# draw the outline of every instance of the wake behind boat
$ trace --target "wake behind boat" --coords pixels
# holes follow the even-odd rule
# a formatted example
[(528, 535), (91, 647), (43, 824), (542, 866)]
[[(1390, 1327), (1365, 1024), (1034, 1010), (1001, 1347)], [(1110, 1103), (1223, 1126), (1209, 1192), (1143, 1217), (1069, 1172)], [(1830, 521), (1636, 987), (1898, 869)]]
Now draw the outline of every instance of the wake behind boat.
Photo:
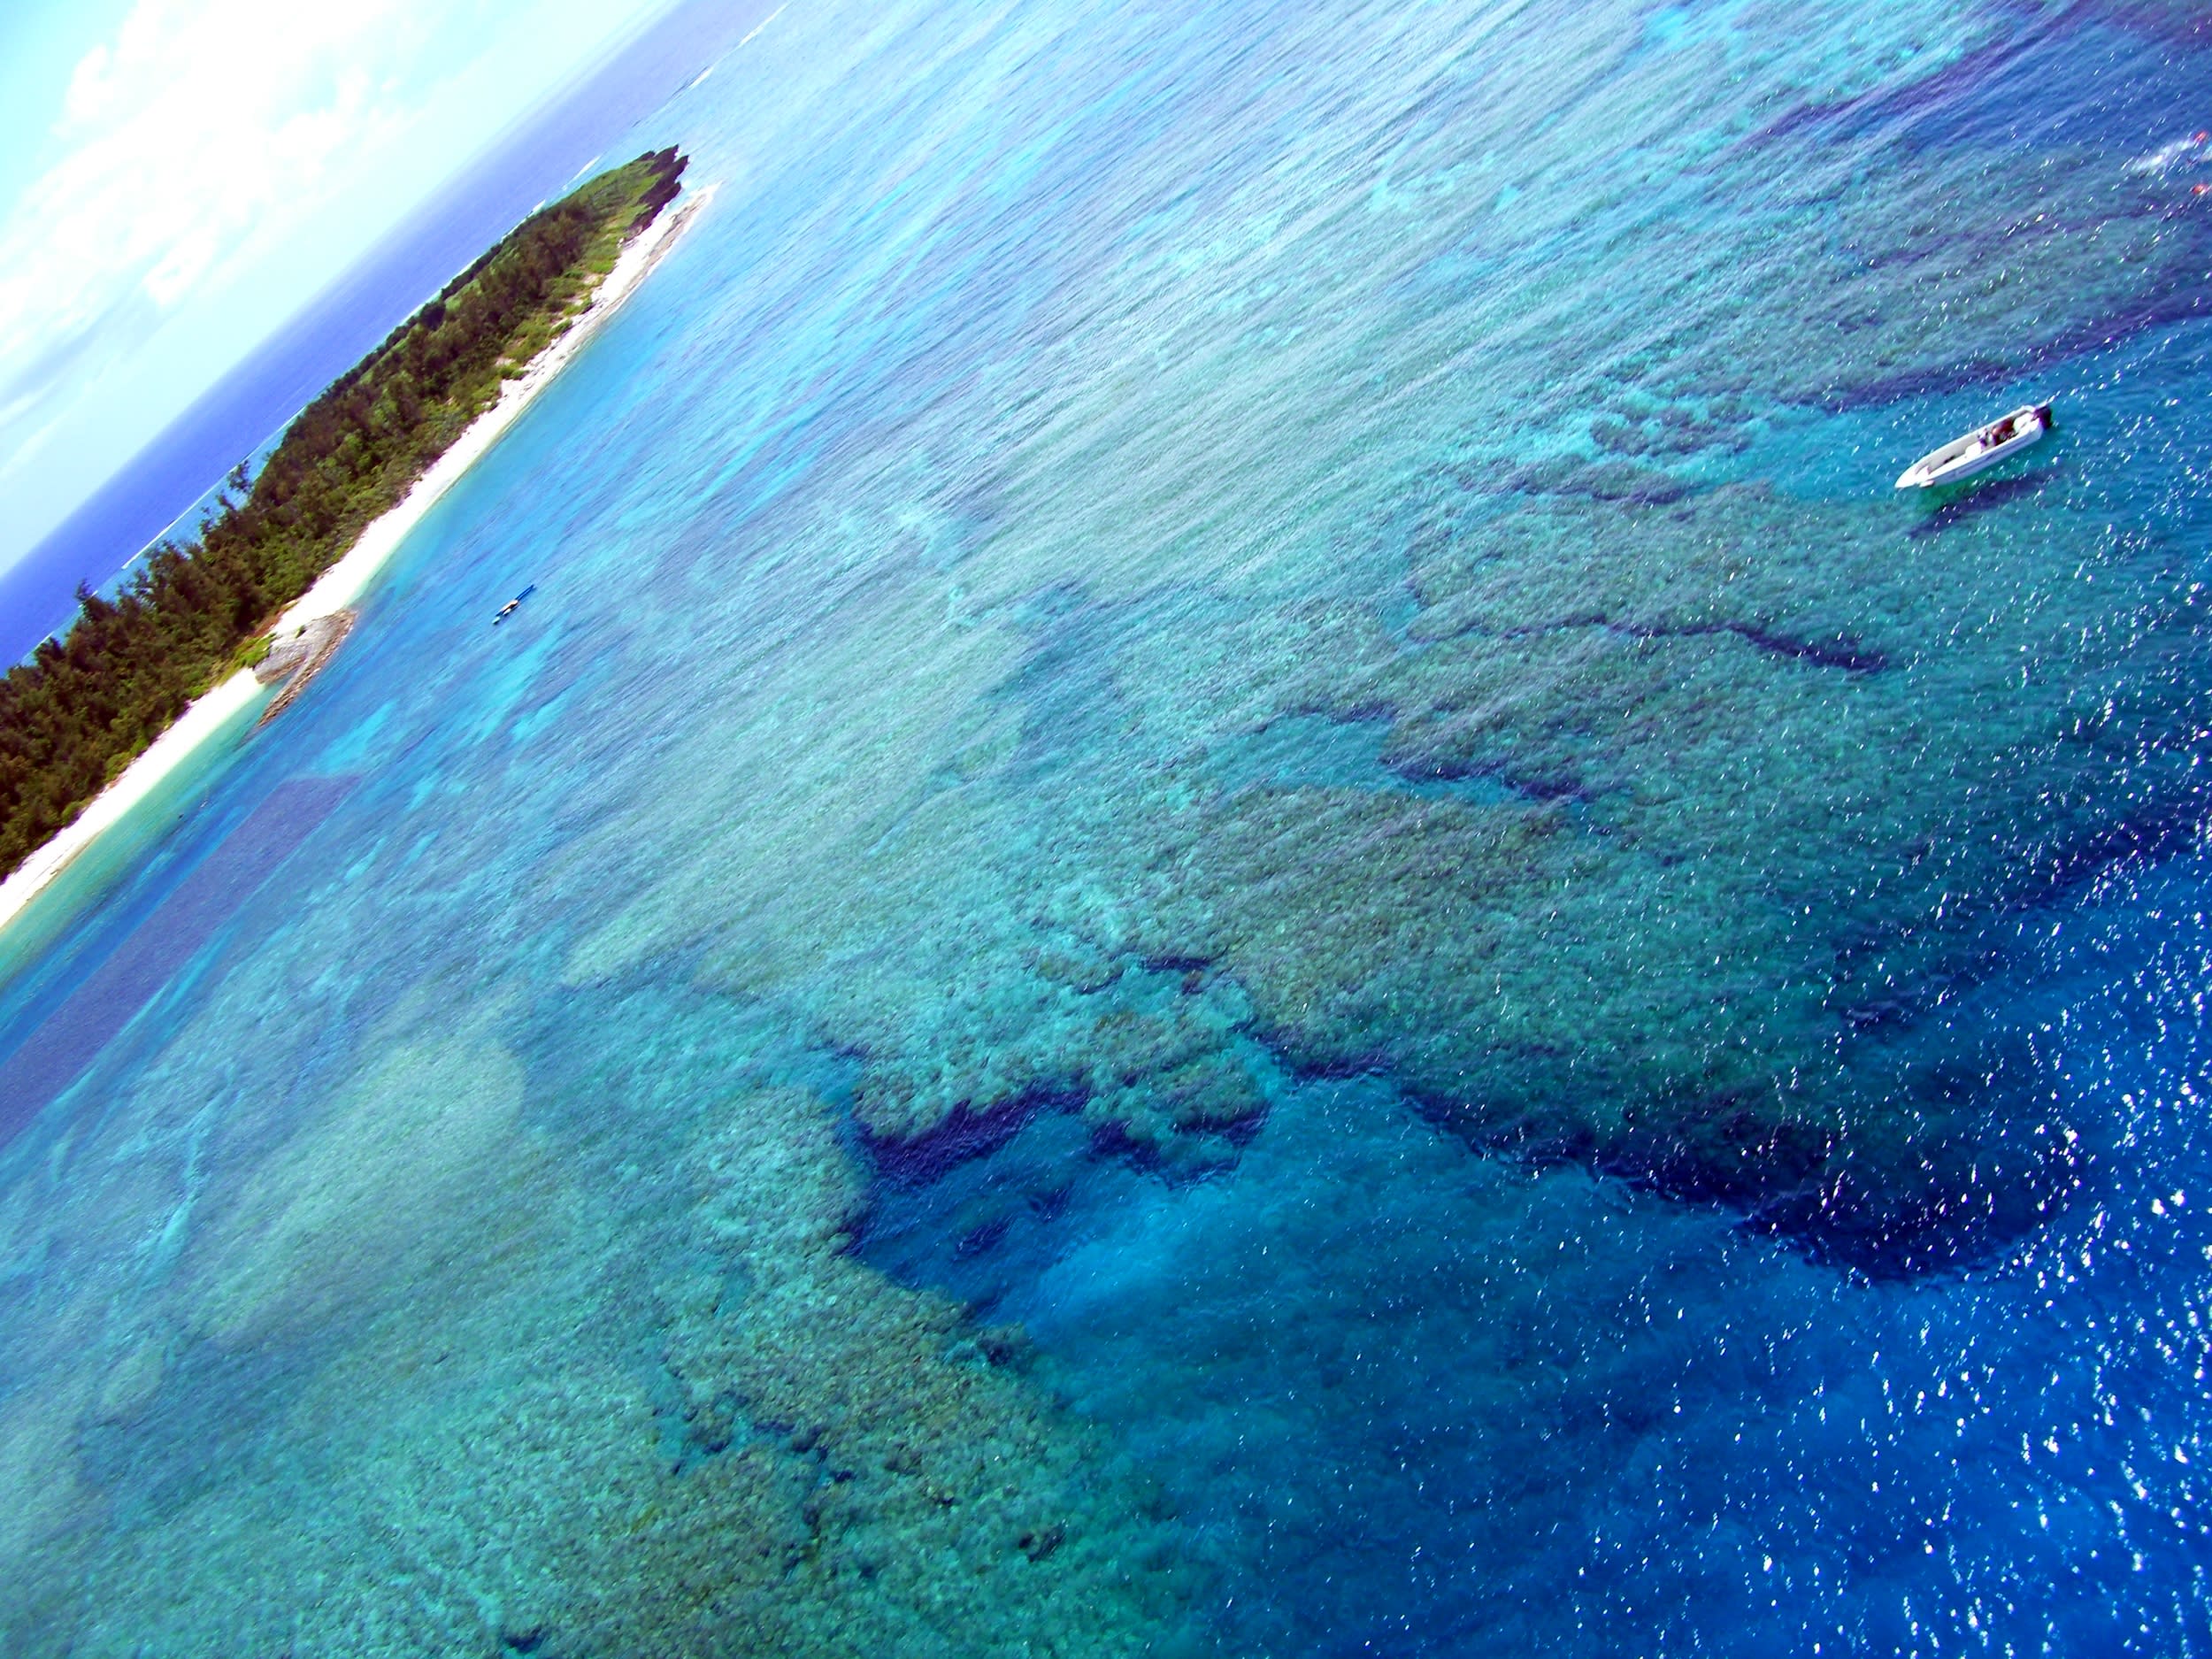
[(1978, 473), (2038, 442), (2054, 425), (2050, 402), (2021, 407), (1922, 457), (1897, 478), (1895, 488), (1901, 489), (1932, 487), (1957, 481)]

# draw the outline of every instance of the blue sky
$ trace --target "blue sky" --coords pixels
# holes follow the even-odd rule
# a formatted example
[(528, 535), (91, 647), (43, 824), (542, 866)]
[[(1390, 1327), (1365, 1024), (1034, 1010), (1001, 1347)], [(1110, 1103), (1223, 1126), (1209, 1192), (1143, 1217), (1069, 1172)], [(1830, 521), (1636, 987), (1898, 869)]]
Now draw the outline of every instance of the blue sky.
[(506, 127), (652, 19), (667, 0), (349, 0), (338, 6), (280, 0), (0, 0), (0, 570), (15, 562), (250, 349), (335, 278)]

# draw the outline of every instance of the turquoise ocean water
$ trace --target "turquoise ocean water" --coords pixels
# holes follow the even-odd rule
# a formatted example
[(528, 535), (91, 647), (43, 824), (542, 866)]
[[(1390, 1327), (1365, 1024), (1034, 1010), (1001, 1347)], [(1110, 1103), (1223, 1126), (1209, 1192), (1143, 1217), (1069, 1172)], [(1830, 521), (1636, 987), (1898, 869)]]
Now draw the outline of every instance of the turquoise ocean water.
[[(30, 1655), (2181, 1654), (2211, 1646), (2212, 1053), (2207, 1050), (2212, 372), (2212, 56), (2186, 7), (2114, 4), (848, 5), (794, 4), (634, 134), (685, 147), (715, 201), (647, 286), (411, 540), (308, 696), (174, 792), (10, 937), (0, 1000), (0, 1649)], [(1889, 482), (1921, 450), (2032, 396), (2058, 400), (2055, 436), (1970, 495), (1904, 501)]]

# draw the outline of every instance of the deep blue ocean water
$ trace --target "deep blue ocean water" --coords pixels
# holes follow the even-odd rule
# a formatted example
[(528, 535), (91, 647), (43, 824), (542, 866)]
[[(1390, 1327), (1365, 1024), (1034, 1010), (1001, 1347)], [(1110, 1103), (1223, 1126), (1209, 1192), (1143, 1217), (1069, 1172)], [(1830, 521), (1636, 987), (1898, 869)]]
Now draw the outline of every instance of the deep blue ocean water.
[[(2184, 9), (2076, 4), (1071, 7), (792, 8), (645, 123), (718, 193), (651, 281), (410, 541), (311, 693), (158, 801), (0, 945), (0, 1645), (26, 1653), (2192, 1654), (2211, 1646), (2212, 1133), (2211, 883), (2200, 799), (2212, 357), (2212, 58)], [(2056, 398), (2060, 427), (2021, 467), (1942, 503), (1898, 498), (1889, 480), (1922, 449), (2032, 396)], [(1834, 1134), (1812, 1172), (1698, 1139), (1732, 1112)], [(1910, 1218), (1869, 1230), (1838, 1191)]]

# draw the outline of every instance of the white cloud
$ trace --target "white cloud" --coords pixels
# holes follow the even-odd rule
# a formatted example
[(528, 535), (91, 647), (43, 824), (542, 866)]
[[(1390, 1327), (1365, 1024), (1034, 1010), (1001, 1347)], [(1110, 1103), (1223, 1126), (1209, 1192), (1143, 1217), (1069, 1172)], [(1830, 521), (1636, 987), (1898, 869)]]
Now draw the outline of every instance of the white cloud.
[(355, 0), (342, 7), (298, 6), (290, 0), (140, 0), (111, 41), (95, 46), (76, 66), (55, 133), (66, 147), (61, 160), (27, 188), (0, 231), (0, 365), (43, 339), (82, 325), (114, 306), (123, 289), (139, 284), (159, 311), (172, 310), (243, 238), (272, 214), (315, 206), (346, 151), (374, 142), (380, 127), (404, 118), (403, 100), (374, 98), (364, 64), (405, 54), (411, 33), (396, 0)]
[(91, 119), (105, 99), (104, 92), (113, 56), (105, 42), (96, 43), (77, 65), (65, 99), (65, 112), (70, 122), (80, 123)]

